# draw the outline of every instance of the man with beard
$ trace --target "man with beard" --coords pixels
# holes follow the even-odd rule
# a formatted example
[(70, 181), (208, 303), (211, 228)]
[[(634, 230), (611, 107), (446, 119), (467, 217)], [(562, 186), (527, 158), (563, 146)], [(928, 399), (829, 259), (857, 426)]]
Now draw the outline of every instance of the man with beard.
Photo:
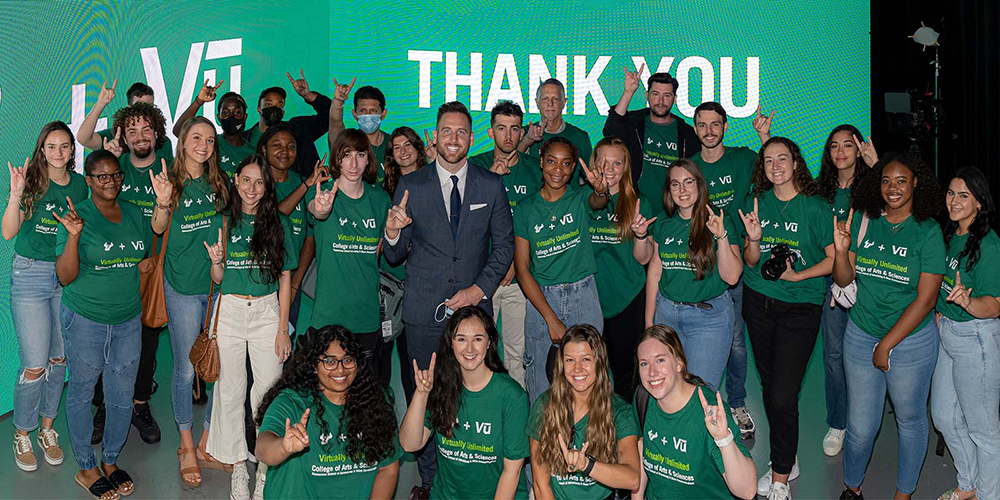
[[(494, 149), (469, 158), (469, 163), (501, 175), (512, 213), (519, 200), (539, 191), (541, 184), (540, 159), (520, 152), (516, 148), (524, 134), (523, 124), (523, 113), (520, 106), (510, 101), (499, 101), (491, 113), (491, 127), (487, 133), (495, 142)], [(512, 265), (493, 297), (494, 318), (502, 316), (502, 335), (504, 364), (512, 378), (523, 386), (525, 382), (525, 372), (523, 364), (524, 342), (524, 322), (526, 310), (526, 299), (514, 277), (514, 270)]]
[(652, 200), (662, 200), (669, 166), (678, 158), (689, 158), (700, 150), (700, 145), (693, 129), (681, 117), (670, 112), (673, 106), (678, 83), (669, 73), (654, 73), (647, 79), (647, 97), (648, 107), (640, 110), (627, 111), (632, 97), (640, 85), (640, 72), (631, 72), (626, 69), (623, 95), (616, 105), (609, 111), (603, 131), (605, 137), (617, 136), (627, 144), (632, 162), (633, 183), (637, 186), (640, 194)]
[[(77, 133), (77, 140), (85, 147), (92, 150), (104, 149), (105, 141), (111, 142), (116, 136), (120, 139), (120, 132), (113, 127), (95, 133), (97, 121), (106, 107), (114, 97), (117, 80), (115, 80), (110, 89), (104, 84), (99, 95), (97, 103), (85, 119)], [(154, 96), (153, 89), (144, 83), (136, 82), (127, 90), (127, 105), (131, 105), (137, 102), (142, 102), (152, 105), (154, 104)], [(155, 151), (157, 158), (165, 158), (169, 164), (174, 159), (173, 146), (171, 140), (165, 140)]]
[[(332, 102), (330, 98), (310, 89), (301, 69), (300, 71), (301, 79), (293, 79), (290, 74), (286, 75), (296, 93), (302, 97), (306, 103), (312, 106), (316, 113), (314, 115), (293, 117), (287, 121), (293, 130), (299, 148), (297, 154), (297, 171), (304, 179), (310, 176), (315, 164), (320, 159), (314, 143), (328, 132), (329, 126), (328, 118)], [(283, 121), (286, 93), (281, 87), (270, 87), (260, 93), (257, 110), (261, 120), (242, 134), (246, 138), (255, 149), (260, 138), (268, 127)]]
[[(531, 156), (539, 159), (542, 145), (551, 138), (557, 136), (566, 138), (576, 147), (579, 157), (589, 162), (592, 151), (592, 143), (587, 132), (564, 121), (562, 116), (566, 103), (565, 85), (557, 79), (549, 78), (543, 82), (538, 88), (536, 96), (536, 104), (541, 115), (539, 123), (529, 125), (527, 133), (520, 141), (518, 151), (526, 152)], [(585, 178), (583, 171), (576, 171), (581, 184)]]
[[(434, 135), (436, 159), (433, 163), (401, 178), (394, 194), (394, 206), (389, 210), (381, 248), (390, 262), (406, 262), (406, 286), (404, 290), (402, 318), (404, 322), (411, 365), (415, 362), (421, 369), (427, 369), (443, 333), (443, 323), (451, 312), (468, 305), (478, 306), (489, 313), (493, 311), (491, 298), (510, 269), (514, 253), (513, 219), (501, 177), (482, 168), (469, 168), (467, 155), (473, 140), (471, 117), (466, 107), (458, 102), (448, 102), (439, 107)], [(436, 468), (434, 447), (429, 443), (417, 459), (423, 486), (414, 487), (410, 498), (427, 498)]]
[[(377, 87), (366, 85), (356, 91), (353, 99), (354, 107), (352, 114), (358, 124), (358, 128), (366, 134), (373, 149), (378, 168), (376, 179), (376, 184), (381, 185), (385, 177), (384, 164), (389, 134), (384, 132), (380, 128), (387, 113), (385, 96)], [(355, 79), (348, 85), (338, 83), (334, 78), (335, 90), (332, 105), (330, 109), (330, 126), (328, 138), (331, 145), (336, 138), (345, 128), (343, 117), (344, 104), (350, 94), (351, 89), (355, 83)]]
[[(255, 146), (242, 135), (245, 130), (248, 106), (242, 96), (235, 92), (226, 92), (218, 102), (217, 116), (223, 132), (217, 135), (216, 143), (219, 149), (220, 167), (232, 179), (235, 174), (236, 168), (243, 159), (255, 153)], [(178, 136), (183, 125), (187, 120), (195, 116), (204, 104), (215, 100), (217, 89), (222, 85), (222, 81), (213, 87), (206, 80), (205, 84), (200, 90), (194, 100), (178, 118), (173, 127), (173, 135)]]

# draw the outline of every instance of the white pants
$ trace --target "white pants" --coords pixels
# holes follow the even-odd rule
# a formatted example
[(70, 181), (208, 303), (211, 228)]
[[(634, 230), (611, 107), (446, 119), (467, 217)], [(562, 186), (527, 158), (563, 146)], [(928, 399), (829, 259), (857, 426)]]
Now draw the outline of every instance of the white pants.
[(511, 377), (523, 387), (525, 386), (524, 350), (525, 346), (525, 333), (524, 326), (526, 310), (526, 299), (518, 284), (514, 283), (506, 286), (499, 286), (493, 297), (494, 319), (501, 320), (504, 365)]
[(266, 392), (281, 374), (282, 367), (275, 352), (275, 339), (279, 325), (279, 303), (276, 293), (250, 300), (230, 295), (220, 296), (220, 308), (218, 312), (218, 343), (220, 358), (220, 374), (214, 388), (212, 413), (213, 417), (210, 423), (207, 451), (216, 459), (223, 463), (232, 464), (246, 460), (248, 455), (244, 433), (245, 403), (247, 378), (246, 369), (246, 358), (249, 353), (254, 382), (250, 393), (252, 409), (256, 410)]

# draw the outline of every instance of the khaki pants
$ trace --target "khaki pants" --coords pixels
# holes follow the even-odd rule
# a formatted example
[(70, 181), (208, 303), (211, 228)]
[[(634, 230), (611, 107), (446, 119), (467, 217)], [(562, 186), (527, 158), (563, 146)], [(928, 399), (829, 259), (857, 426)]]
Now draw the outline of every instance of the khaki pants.
[(525, 333), (524, 326), (526, 306), (526, 299), (518, 284), (514, 283), (506, 286), (499, 286), (493, 297), (494, 320), (501, 320), (502, 331), (501, 336), (504, 354), (504, 364), (508, 371), (510, 376), (523, 387), (525, 386), (524, 350), (525, 346)]
[(207, 450), (213, 457), (224, 463), (233, 464), (247, 459), (248, 452), (244, 435), (244, 408), (247, 380), (246, 359), (249, 353), (254, 382), (250, 393), (251, 405), (255, 412), (265, 393), (281, 374), (282, 367), (275, 352), (275, 339), (279, 326), (279, 304), (276, 292), (267, 296), (249, 300), (230, 295), (219, 296), (220, 308), (218, 312), (218, 343), (220, 358), (220, 374), (214, 388), (212, 413)]

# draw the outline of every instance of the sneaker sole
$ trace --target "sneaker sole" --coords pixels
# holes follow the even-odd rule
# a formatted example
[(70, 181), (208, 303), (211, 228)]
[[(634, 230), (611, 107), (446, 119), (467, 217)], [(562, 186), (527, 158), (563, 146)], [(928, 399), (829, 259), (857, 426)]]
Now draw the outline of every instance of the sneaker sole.
[(27, 464), (19, 461), (15, 459), (16, 464), (19, 469), (26, 472), (32, 472), (37, 470), (38, 466), (37, 462), (34, 464)]
[(830, 457), (834, 457), (840, 454), (842, 450), (843, 446), (844, 445), (840, 445), (834, 450), (829, 449), (825, 446), (823, 446), (823, 451), (826, 456)]
[(64, 461), (64, 456), (57, 458), (59, 459), (54, 459), (50, 458), (47, 454), (43, 454), (45, 459), (46, 463), (52, 466), (56, 466), (61, 465)]

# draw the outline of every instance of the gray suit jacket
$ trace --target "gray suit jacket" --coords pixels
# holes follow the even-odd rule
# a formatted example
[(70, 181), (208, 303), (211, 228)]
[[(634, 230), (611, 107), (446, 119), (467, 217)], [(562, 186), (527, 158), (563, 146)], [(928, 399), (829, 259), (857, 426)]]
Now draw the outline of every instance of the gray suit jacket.
[(500, 176), (485, 169), (469, 164), (457, 237), (453, 238), (435, 162), (423, 168), (401, 178), (395, 191), (394, 206), (399, 204), (405, 191), (409, 192), (406, 212), (413, 222), (402, 230), (395, 245), (382, 244), (386, 258), (393, 263), (405, 260), (406, 277), (403, 300), (403, 319), (406, 323), (435, 326), (435, 308), (458, 291), (476, 283), (488, 299), (477, 304), (492, 316), (492, 297), (511, 264), (514, 253), (513, 223), (506, 192)]

